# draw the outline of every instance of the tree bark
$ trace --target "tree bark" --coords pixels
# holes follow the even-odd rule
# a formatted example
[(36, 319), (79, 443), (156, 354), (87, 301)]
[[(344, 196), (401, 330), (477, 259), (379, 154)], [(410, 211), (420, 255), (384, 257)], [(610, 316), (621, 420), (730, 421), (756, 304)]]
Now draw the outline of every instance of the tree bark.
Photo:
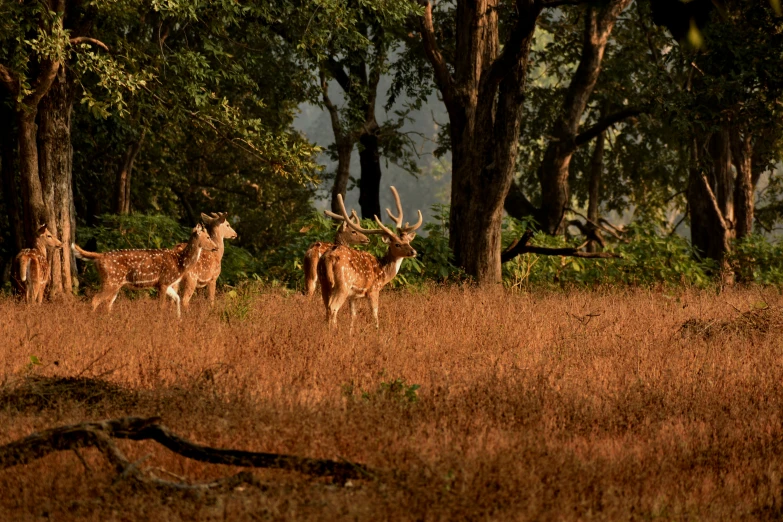
[[(598, 223), (599, 218), (600, 190), (601, 178), (603, 170), (603, 160), (605, 145), (605, 131), (600, 133), (596, 139), (595, 147), (591, 158), (590, 169), (590, 174), (588, 190), (588, 202), (587, 217), (589, 221), (586, 226), (591, 226), (589, 222)], [(592, 240), (587, 246), (587, 252), (596, 252), (596, 244)]]
[(361, 146), (359, 151), (361, 174), (359, 204), (360, 205), (362, 217), (366, 219), (370, 219), (376, 215), (381, 217), (381, 212), (379, 196), (380, 192), (380, 184), (382, 173), (380, 161), (379, 144), (379, 139), (377, 134), (365, 133), (358, 139)]
[(136, 140), (129, 144), (119, 163), (115, 179), (114, 208), (114, 213), (122, 215), (126, 215), (130, 214), (131, 183), (132, 171), (135, 160), (140, 150), (144, 137), (145, 133), (143, 130), (141, 136)]
[(458, 1), (455, 20), (456, 46), (453, 67), (449, 67), (437, 44), (432, 17), (432, 5), (424, 0), (424, 14), (420, 21), (420, 31), (428, 59), (433, 67), (435, 80), (449, 114), (453, 164), (450, 221), (450, 244), (458, 264), (481, 285), (501, 282), (501, 242), (500, 229), (503, 207), (514, 174), (530, 47), (537, 20), (543, 6), (534, 0), (517, 0), (516, 5), (516, 19), (500, 49), (497, 0), (480, 0), (475, 2)]
[[(732, 224), (724, 216), (723, 209), (727, 208), (724, 200), (722, 210), (720, 201), (717, 195), (718, 191), (715, 185), (716, 180), (725, 180), (724, 173), (717, 171), (725, 167), (722, 147), (729, 145), (721, 138), (710, 139), (712, 157), (709, 172), (711, 176), (704, 172), (705, 162), (700, 162), (700, 158), (698, 140), (694, 139), (691, 152), (691, 166), (689, 170), (689, 184), (686, 192), (691, 224), (692, 244), (699, 254), (707, 258), (715, 260), (718, 264), (726, 282), (730, 282), (726, 255), (730, 250), (732, 231)], [(728, 190), (724, 187), (720, 192), (725, 194)]]
[(53, 249), (50, 253), (50, 261), (52, 273), (49, 289), (50, 298), (62, 294), (71, 296), (75, 274), (75, 261), (70, 246), (75, 239), (75, 214), (73, 196), (72, 169), (72, 154), (70, 130), (73, 99), (73, 86), (64, 69), (61, 68), (46, 95), (41, 102), (39, 112), (38, 142), (39, 156), (39, 173), (44, 201), (47, 209), (46, 223), (50, 231), (63, 242), (63, 249)]
[(754, 205), (752, 171), (752, 162), (753, 148), (749, 131), (742, 136), (739, 129), (735, 128), (731, 131), (731, 142), (732, 160), (737, 174), (734, 194), (735, 230), (736, 239), (740, 240), (750, 235), (752, 231), (754, 216)]
[(320, 75), (323, 102), (326, 107), (329, 114), (335, 140), (338, 156), (338, 163), (331, 195), (331, 208), (332, 212), (339, 214), (341, 211), (337, 196), (340, 195), (344, 200), (347, 192), (347, 186), (350, 176), (350, 161), (353, 148), (355, 142), (351, 133), (344, 129), (340, 121), (338, 109), (329, 97), (328, 90), (328, 85), (325, 72), (322, 68)]
[(541, 229), (550, 234), (560, 233), (565, 208), (569, 207), (570, 195), (568, 180), (570, 162), (577, 145), (577, 139), (580, 123), (599, 76), (604, 53), (608, 40), (618, 16), (629, 4), (631, 0), (611, 0), (600, 7), (588, 6), (585, 18), (584, 38), (580, 61), (567, 91), (560, 116), (553, 126), (552, 138), (549, 142), (538, 174), (542, 196), (542, 203), (537, 220)]

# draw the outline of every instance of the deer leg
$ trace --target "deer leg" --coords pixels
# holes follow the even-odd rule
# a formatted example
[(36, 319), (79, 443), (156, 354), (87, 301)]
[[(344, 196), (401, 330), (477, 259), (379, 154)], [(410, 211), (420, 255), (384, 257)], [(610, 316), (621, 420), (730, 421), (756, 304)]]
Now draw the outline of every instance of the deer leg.
[(196, 289), (197, 283), (197, 276), (190, 274), (186, 274), (182, 279), (182, 306), (187, 310), (189, 306), (189, 303)]
[(337, 326), (337, 314), (348, 296), (348, 293), (342, 289), (335, 289), (329, 297), (328, 308), (328, 317), (330, 324)]
[(165, 294), (162, 294), (165, 300), (165, 295), (167, 295), (172, 298), (175, 302), (177, 307), (177, 317), (181, 319), (181, 313), (180, 298), (173, 286), (169, 286), (166, 290)]
[(216, 295), (216, 291), (217, 277), (208, 283), (207, 288), (209, 299), (210, 308), (214, 306), (214, 304)]
[(311, 298), (315, 291), (318, 282), (317, 265), (317, 259), (313, 260), (308, 255), (304, 259), (303, 266), (305, 274), (305, 286), (304, 293), (307, 297)]
[(349, 334), (352, 334), (353, 330), (354, 323), (357, 313), (357, 305), (356, 300), (357, 299), (353, 298), (349, 300), (351, 318), (349, 332)]
[(372, 292), (368, 295), (371, 308), (376, 327), (377, 330), (379, 327), (378, 309), (379, 303), (379, 293)]
[(39, 304), (41, 304), (43, 300), (45, 288), (45, 284), (41, 283), (37, 283), (35, 286), (37, 290), (36, 293), (36, 299)]

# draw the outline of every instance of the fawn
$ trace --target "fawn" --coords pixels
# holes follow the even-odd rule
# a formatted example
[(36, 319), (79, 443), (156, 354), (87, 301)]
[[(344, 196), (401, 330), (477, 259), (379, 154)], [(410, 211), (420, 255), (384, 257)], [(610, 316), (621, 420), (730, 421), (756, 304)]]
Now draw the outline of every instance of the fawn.
[(51, 268), (47, 258), (47, 247), (61, 248), (62, 244), (48, 229), (46, 225), (41, 225), (37, 230), (33, 248), (24, 249), (19, 252), (15, 258), (15, 264), (18, 268), (19, 279), (24, 287), (26, 301), (42, 303), (44, 291), (51, 277)]
[(103, 302), (108, 301), (108, 310), (111, 311), (112, 306), (121, 288), (126, 285), (136, 288), (157, 288), (162, 306), (167, 295), (177, 304), (177, 316), (181, 317), (180, 298), (175, 289), (175, 285), (181, 280), (185, 273), (197, 263), (203, 250), (215, 252), (218, 248), (200, 223), (193, 229), (186, 247), (180, 251), (147, 249), (143, 250), (124, 250), (96, 253), (83, 250), (74, 243), (72, 247), (77, 258), (94, 261), (98, 270), (101, 283), (101, 291), (92, 298), (93, 311)]

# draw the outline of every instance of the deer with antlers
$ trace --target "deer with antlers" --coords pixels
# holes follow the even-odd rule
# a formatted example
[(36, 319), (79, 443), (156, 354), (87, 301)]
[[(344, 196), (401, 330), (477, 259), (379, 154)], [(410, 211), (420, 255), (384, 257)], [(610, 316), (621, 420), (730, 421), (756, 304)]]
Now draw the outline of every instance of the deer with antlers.
[[(312, 244), (306, 252), (303, 262), (303, 268), (305, 275), (305, 286), (304, 293), (307, 297), (311, 298), (315, 291), (318, 280), (317, 266), (321, 256), (336, 245), (348, 246), (355, 244), (369, 244), (369, 238), (364, 234), (348, 226), (344, 217), (329, 211), (324, 211), (325, 215), (341, 222), (341, 223), (335, 234), (334, 242), (317, 242)], [(352, 210), (353, 223), (360, 228), (360, 220), (356, 212)]]
[(422, 225), (422, 213), (418, 211), (418, 222), (412, 226), (407, 223), (403, 224), (403, 214), (401, 202), (396, 190), (392, 185), (391, 190), (396, 203), (398, 213), (397, 217), (387, 208), (387, 213), (395, 221), (397, 233), (386, 227), (377, 216), (373, 216), (380, 229), (364, 229), (349, 220), (342, 198), (338, 194), (338, 201), (343, 218), (349, 227), (364, 234), (381, 234), (383, 240), (388, 246), (388, 251), (382, 258), (378, 258), (369, 253), (337, 245), (322, 255), (317, 267), (322, 291), (328, 324), (337, 326), (337, 314), (346, 300), (350, 301), (351, 317), (351, 331), (356, 314), (356, 300), (365, 297), (369, 299), (376, 327), (379, 328), (378, 309), (380, 290), (397, 275), (403, 259), (416, 256), (416, 252), (409, 243), (416, 237), (415, 231)]
[[(182, 288), (182, 306), (187, 310), (193, 294), (197, 288), (207, 287), (210, 306), (214, 305), (217, 281), (220, 276), (224, 251), (224, 239), (235, 239), (238, 235), (227, 220), (227, 213), (213, 213), (209, 215), (201, 213), (202, 220), (211, 239), (217, 246), (217, 251), (204, 250), (196, 263), (183, 277), (181, 282)], [(173, 248), (176, 252), (187, 248), (187, 243), (182, 243)]]
[(15, 258), (15, 264), (18, 268), (18, 274), (25, 293), (25, 299), (28, 303), (35, 302), (41, 303), (44, 296), (44, 291), (51, 277), (51, 269), (48, 259), (47, 247), (62, 248), (62, 244), (48, 229), (46, 225), (41, 225), (36, 231), (36, 237), (34, 243), (34, 247), (21, 250)]
[(214, 252), (218, 250), (218, 246), (212, 240), (203, 225), (199, 224), (192, 231), (190, 238), (185, 248), (179, 251), (150, 249), (142, 250), (123, 250), (98, 253), (85, 251), (74, 243), (72, 247), (77, 258), (95, 262), (101, 282), (101, 291), (92, 298), (93, 311), (103, 302), (108, 302), (108, 310), (111, 311), (112, 306), (121, 288), (126, 285), (136, 288), (157, 288), (162, 306), (167, 295), (177, 304), (177, 316), (181, 317), (180, 298), (175, 289), (180, 280), (198, 261), (203, 250)]

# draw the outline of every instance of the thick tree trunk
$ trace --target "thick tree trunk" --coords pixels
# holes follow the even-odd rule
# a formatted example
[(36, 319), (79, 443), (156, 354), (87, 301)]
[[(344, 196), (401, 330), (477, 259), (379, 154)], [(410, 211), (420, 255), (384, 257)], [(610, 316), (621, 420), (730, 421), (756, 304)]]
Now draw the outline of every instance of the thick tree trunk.
[(130, 214), (131, 183), (132, 171), (135, 160), (140, 150), (144, 135), (143, 131), (141, 137), (137, 140), (129, 144), (119, 163), (115, 179), (114, 204), (114, 213), (122, 215), (126, 215)]
[(52, 250), (50, 259), (52, 272), (49, 294), (52, 298), (62, 293), (67, 296), (71, 295), (75, 273), (75, 262), (70, 246), (75, 239), (75, 214), (73, 196), (72, 169), (72, 155), (70, 131), (72, 106), (72, 85), (63, 69), (61, 69), (48, 92), (41, 102), (39, 110), (40, 120), (38, 131), (39, 165), (39, 175), (41, 179), (44, 201), (48, 210), (46, 223), (50, 231), (62, 241), (64, 248)]
[[(732, 231), (731, 222), (726, 219), (721, 208), (721, 203), (716, 195), (719, 191), (715, 185), (716, 180), (725, 180), (724, 173), (719, 171), (725, 166), (723, 162), (724, 157), (722, 149), (723, 145), (729, 146), (721, 139), (716, 137), (711, 146), (713, 157), (710, 171), (712, 175), (708, 177), (699, 161), (700, 157), (697, 140), (694, 140), (691, 153), (692, 160), (689, 172), (689, 181), (687, 196), (692, 236), (691, 240), (694, 247), (702, 256), (716, 261), (726, 282), (730, 282), (731, 278), (726, 257), (730, 250)], [(724, 188), (719, 192), (726, 193), (728, 189)], [(726, 202), (722, 204), (726, 209)]]
[(579, 64), (566, 93), (561, 115), (554, 125), (551, 139), (544, 154), (543, 160), (538, 172), (539, 181), (541, 186), (542, 204), (537, 217), (540, 228), (550, 234), (556, 234), (560, 232), (565, 211), (570, 202), (570, 190), (568, 182), (570, 161), (577, 146), (577, 136), (582, 118), (599, 76), (605, 48), (617, 18), (630, 2), (630, 0), (611, 0), (601, 7), (588, 7), (585, 19), (585, 27), (582, 51)]
[(39, 174), (39, 165), (37, 139), (37, 127), (36, 122), (37, 106), (30, 108), (22, 105), (17, 115), (20, 178), (22, 187), (25, 243), (32, 246), (35, 236), (35, 231), (40, 225), (48, 223), (48, 213), (45, 203), (41, 181)]
[(371, 219), (376, 215), (381, 217), (381, 211), (379, 198), (380, 190), (380, 183), (382, 174), (379, 149), (379, 140), (377, 135), (373, 133), (366, 133), (361, 136), (359, 142), (361, 146), (359, 154), (361, 171), (360, 192), (359, 203), (361, 210), (362, 217), (366, 219)]

